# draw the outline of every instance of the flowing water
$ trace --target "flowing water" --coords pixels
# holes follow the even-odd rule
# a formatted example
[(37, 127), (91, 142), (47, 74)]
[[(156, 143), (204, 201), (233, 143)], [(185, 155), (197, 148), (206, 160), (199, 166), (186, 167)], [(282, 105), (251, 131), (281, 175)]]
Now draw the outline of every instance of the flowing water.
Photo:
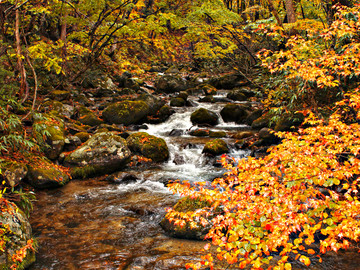
[[(31, 219), (32, 226), (39, 243), (39, 251), (37, 255), (37, 261), (29, 268), (33, 270), (68, 269), (99, 269), (154, 270), (183, 269), (186, 262), (199, 260), (204, 242), (174, 239), (165, 235), (159, 224), (165, 213), (165, 208), (172, 206), (176, 203), (178, 197), (169, 192), (163, 183), (170, 179), (177, 179), (195, 181), (210, 180), (222, 174), (223, 170), (215, 166), (201, 153), (204, 144), (209, 138), (197, 138), (187, 135), (188, 131), (193, 128), (190, 119), (190, 115), (197, 107), (177, 108), (176, 112), (167, 122), (156, 125), (148, 125), (146, 132), (166, 139), (170, 152), (170, 157), (168, 162), (159, 167), (144, 171), (130, 170), (129, 173), (136, 175), (138, 181), (127, 184), (116, 183), (107, 181), (102, 178), (83, 180), (73, 180), (61, 189), (38, 191), (37, 196), (38, 200), (35, 204)], [(347, 253), (341, 257), (335, 255), (328, 257), (324, 264), (315, 264), (311, 269), (360, 269), (360, 260), (349, 259), (360, 257)], [(215, 128), (219, 130), (236, 131), (247, 127), (222, 122)], [(245, 157), (249, 152), (241, 150), (232, 150), (230, 155), (239, 158)], [(200, 106), (218, 112), (222, 106), (218, 104), (200, 104)], [(174, 136), (169, 135), (175, 128), (182, 135)], [(174, 161), (180, 158), (181, 162), (176, 165)], [(226, 139), (229, 144), (233, 143), (230, 139)], [(303, 269), (300, 265), (297, 269)]]

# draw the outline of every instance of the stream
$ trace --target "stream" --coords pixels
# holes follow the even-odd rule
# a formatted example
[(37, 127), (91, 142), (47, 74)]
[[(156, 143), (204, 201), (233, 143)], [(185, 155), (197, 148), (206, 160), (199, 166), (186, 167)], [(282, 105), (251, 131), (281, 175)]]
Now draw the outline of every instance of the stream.
[[(214, 167), (201, 152), (205, 143), (210, 138), (199, 138), (187, 135), (187, 131), (193, 128), (190, 119), (191, 113), (201, 106), (219, 113), (223, 103), (197, 103), (194, 99), (193, 103), (199, 106), (178, 108), (175, 113), (164, 123), (155, 125), (148, 124), (145, 132), (165, 139), (170, 151), (169, 161), (157, 167), (141, 171), (130, 169), (126, 172), (136, 176), (137, 180), (129, 183), (124, 183), (97, 178), (82, 180), (73, 180), (62, 188), (54, 190), (45, 190), (37, 191), (37, 198), (30, 220), (39, 245), (37, 260), (30, 268), (31, 270), (80, 269), (85, 270), (89, 269), (152, 270), (185, 269), (185, 263), (201, 260), (203, 242), (169, 238), (158, 224), (165, 214), (165, 208), (173, 206), (178, 199), (178, 195), (173, 195), (164, 185), (167, 181), (176, 179), (194, 181), (211, 180), (225, 172), (221, 167)], [(360, 256), (354, 252), (347, 252), (342, 255), (332, 254), (327, 256), (322, 264), (313, 264), (310, 269), (360, 269)], [(213, 130), (223, 130), (230, 132), (249, 129), (244, 125), (220, 122)], [(238, 158), (245, 158), (250, 152), (233, 148), (229, 155)], [(178, 130), (178, 136), (170, 136), (172, 130)], [(306, 269), (299, 265), (294, 264), (294, 269)], [(229, 145), (235, 142), (229, 138), (225, 138)], [(175, 164), (174, 160), (180, 158), (182, 164)]]

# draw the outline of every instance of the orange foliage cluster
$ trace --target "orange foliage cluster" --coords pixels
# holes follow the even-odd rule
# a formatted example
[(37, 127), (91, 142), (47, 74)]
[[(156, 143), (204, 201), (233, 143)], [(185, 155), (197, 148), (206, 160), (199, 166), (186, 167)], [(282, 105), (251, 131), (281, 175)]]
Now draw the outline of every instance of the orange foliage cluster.
[[(177, 183), (171, 185), (172, 190), (183, 195), (207, 201), (212, 206), (206, 210), (210, 213), (220, 208), (222, 213), (211, 219), (212, 227), (207, 236), (213, 245), (218, 246), (216, 258), (231, 264), (238, 264), (241, 269), (250, 264), (253, 269), (260, 269), (271, 261), (274, 253), (279, 254), (280, 259), (274, 269), (291, 269), (290, 261), (296, 259), (308, 266), (313, 258), (321, 259), (312, 244), (316, 243), (320, 253), (348, 248), (352, 241), (358, 241), (360, 234), (360, 204), (358, 191), (360, 186), (360, 127), (358, 123), (348, 124), (342, 123), (339, 111), (331, 116), (327, 123), (310, 115), (305, 123), (308, 127), (293, 133), (279, 133), (283, 138), (282, 143), (271, 148), (267, 156), (257, 159), (251, 157), (239, 160), (230, 160), (224, 155), (220, 161), (228, 171), (224, 176), (212, 182), (212, 190), (202, 184), (193, 186)], [(180, 225), (184, 221), (193, 221), (199, 214), (177, 212), (171, 209), (166, 215)], [(360, 94), (359, 89), (342, 102), (357, 110), (360, 105)], [(214, 267), (214, 256), (210, 253), (204, 257), (203, 263), (189, 264), (188, 268), (199, 269), (203, 265)]]

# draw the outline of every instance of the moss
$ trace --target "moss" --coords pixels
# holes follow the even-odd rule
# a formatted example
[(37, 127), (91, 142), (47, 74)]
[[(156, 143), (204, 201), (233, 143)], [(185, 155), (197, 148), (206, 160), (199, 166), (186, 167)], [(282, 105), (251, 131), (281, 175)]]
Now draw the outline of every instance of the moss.
[(197, 130), (190, 131), (189, 135), (190, 134), (192, 136), (201, 137), (205, 137), (209, 136), (209, 130), (205, 129), (195, 129)]
[(218, 122), (218, 117), (215, 113), (204, 108), (200, 108), (191, 114), (191, 118), (190, 119), (193, 124), (201, 124), (216, 125)]
[(199, 199), (200, 198), (193, 199), (189, 197), (185, 197), (181, 199), (180, 199), (174, 207), (174, 210), (181, 212), (187, 212), (192, 211), (192, 212), (198, 209), (199, 209), (212, 206), (208, 203), (209, 202)]
[(76, 136), (82, 141), (80, 142), (85, 142), (90, 138), (90, 134), (86, 132), (79, 132), (74, 135)]
[(165, 141), (161, 138), (156, 137), (144, 132), (138, 132), (130, 135), (126, 140), (131, 151), (135, 153), (151, 159), (155, 162), (159, 162), (166, 161), (169, 157), (169, 151)]
[(138, 123), (148, 115), (149, 111), (149, 107), (146, 102), (142, 101), (120, 101), (122, 102), (115, 103), (108, 106), (103, 112), (103, 118), (107, 121), (111, 123), (128, 125)]
[(96, 174), (97, 170), (94, 166), (88, 165), (90, 166), (78, 167), (71, 168), (71, 174), (72, 178), (77, 179), (84, 179), (88, 177), (92, 176)]
[(226, 132), (224, 131), (209, 131), (209, 137), (212, 138), (221, 138), (226, 137)]
[(230, 152), (229, 151), (229, 149), (225, 141), (221, 139), (214, 139), (214, 140), (207, 142), (204, 147), (203, 152), (204, 153), (208, 153), (214, 155), (218, 155), (226, 153)]
[(177, 107), (181, 107), (185, 106), (186, 103), (184, 99), (177, 97), (173, 98), (172, 98), (170, 102), (170, 106)]

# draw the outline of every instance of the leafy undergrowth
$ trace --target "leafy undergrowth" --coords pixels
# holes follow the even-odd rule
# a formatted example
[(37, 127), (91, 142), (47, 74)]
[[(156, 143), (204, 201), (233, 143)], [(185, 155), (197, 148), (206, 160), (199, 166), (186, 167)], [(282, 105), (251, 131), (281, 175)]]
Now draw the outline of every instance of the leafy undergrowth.
[[(206, 251), (213, 245), (217, 247), (216, 252), (210, 252), (204, 256), (202, 263), (188, 264), (187, 268), (198, 269), (205, 267), (214, 268), (214, 261), (218, 260), (237, 265), (241, 268), (249, 265), (254, 269), (261, 269), (269, 267), (275, 269), (291, 269), (291, 261), (298, 260), (307, 266), (315, 259), (321, 261), (321, 255), (331, 250), (336, 252), (340, 249), (346, 249), (359, 240), (360, 232), (360, 205), (358, 192), (360, 184), (360, 126), (358, 122), (344, 123), (344, 108), (349, 108), (356, 112), (356, 117), (360, 120), (360, 94), (358, 89), (339, 104), (339, 108), (326, 122), (318, 119), (310, 113), (307, 118), (304, 128), (292, 133), (278, 133), (283, 139), (282, 143), (271, 148), (267, 156), (258, 159), (251, 157), (239, 160), (232, 160), (223, 155), (221, 162), (228, 171), (224, 176), (212, 182), (212, 189), (206, 188), (204, 184), (191, 185), (175, 183), (170, 186), (172, 190), (184, 196), (206, 200), (209, 204), (208, 211), (209, 215), (221, 205), (222, 213), (208, 221), (202, 218), (203, 222), (211, 222), (212, 227), (206, 238), (212, 242), (205, 246)], [(170, 209), (167, 216), (179, 224), (196, 219), (196, 213), (192, 215)], [(279, 259), (274, 266), (269, 266), (275, 253)]]

